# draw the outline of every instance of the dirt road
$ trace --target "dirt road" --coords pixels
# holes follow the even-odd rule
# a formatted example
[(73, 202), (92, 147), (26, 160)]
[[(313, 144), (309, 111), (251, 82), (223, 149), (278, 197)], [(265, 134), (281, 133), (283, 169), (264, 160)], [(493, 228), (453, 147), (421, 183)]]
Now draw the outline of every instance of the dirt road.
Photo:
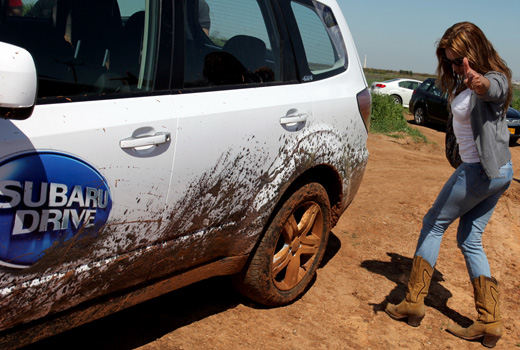
[[(420, 144), (379, 135), (369, 135), (370, 162), (358, 195), (332, 232), (326, 256), (312, 287), (302, 298), (289, 306), (271, 309), (261, 308), (238, 295), (230, 286), (226, 278), (218, 278), (199, 283), (40, 343), (30, 348), (79, 349), (138, 349), (142, 350), (239, 349), (247, 350), (286, 349), (485, 349), (480, 343), (463, 341), (444, 331), (450, 321), (468, 325), (476, 315), (471, 286), (462, 255), (456, 245), (456, 225), (451, 226), (444, 238), (430, 293), (426, 300), (427, 314), (418, 329), (390, 319), (383, 311), (386, 300), (396, 302), (404, 297), (408, 272), (423, 217), (452, 170), (443, 156), (443, 131), (427, 127), (419, 127), (432, 143)], [(512, 185), (500, 201), (484, 236), (484, 244), (494, 274), (500, 283), (502, 317), (505, 325), (504, 335), (495, 349), (520, 349), (520, 145), (511, 148), (516, 174)]]

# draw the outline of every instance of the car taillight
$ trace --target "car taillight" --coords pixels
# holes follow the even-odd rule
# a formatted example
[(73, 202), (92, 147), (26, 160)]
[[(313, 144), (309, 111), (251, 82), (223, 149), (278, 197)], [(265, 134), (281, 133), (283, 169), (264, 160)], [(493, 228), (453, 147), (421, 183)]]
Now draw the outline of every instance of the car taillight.
[(384, 84), (379, 83), (374, 86), (381, 88), (385, 88), (387, 86)]
[(371, 106), (372, 100), (370, 90), (366, 88), (357, 94), (357, 98), (359, 110), (365, 124), (367, 131), (368, 132), (370, 125)]

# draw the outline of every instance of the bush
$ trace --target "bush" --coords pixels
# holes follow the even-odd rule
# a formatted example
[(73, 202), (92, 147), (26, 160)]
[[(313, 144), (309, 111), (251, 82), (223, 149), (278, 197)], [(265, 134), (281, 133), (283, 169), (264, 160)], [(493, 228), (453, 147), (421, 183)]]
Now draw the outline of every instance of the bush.
[(410, 128), (407, 121), (404, 117), (403, 108), (401, 105), (395, 103), (395, 100), (389, 95), (372, 94), (372, 113), (371, 118), (370, 131), (374, 133), (379, 133), (394, 137), (402, 137), (409, 134), (415, 141), (427, 142), (426, 137), (418, 130)]
[(403, 113), (403, 109), (400, 105), (395, 103), (393, 97), (386, 95), (373, 94), (372, 99), (371, 131), (377, 133), (400, 132), (406, 132), (408, 125)]
[(514, 99), (512, 105), (512, 107), (518, 110), (520, 110), (520, 99)]

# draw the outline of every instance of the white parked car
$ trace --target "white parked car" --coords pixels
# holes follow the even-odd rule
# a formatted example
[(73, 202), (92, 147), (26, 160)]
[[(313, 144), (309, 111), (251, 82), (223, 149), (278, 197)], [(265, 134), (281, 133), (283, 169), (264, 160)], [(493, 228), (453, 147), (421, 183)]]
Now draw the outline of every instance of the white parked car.
[(329, 232), (351, 202), (360, 186), (368, 158), (367, 139), (372, 99), (347, 24), (335, 0), (189, 0), (25, 0), (23, 9), (0, 12), (0, 271), (0, 343), (6, 348), (22, 346), (205, 278), (220, 275), (234, 275), (235, 285), (248, 297), (265, 305), (284, 305), (297, 299), (311, 283), (325, 251)]
[(382, 82), (373, 82), (370, 87), (372, 93), (390, 95), (394, 98), (395, 102), (404, 106), (405, 107), (409, 107), (409, 102), (414, 91), (422, 82), (422, 81), (411, 79), (406, 79), (396, 78), (398, 79), (393, 79)]

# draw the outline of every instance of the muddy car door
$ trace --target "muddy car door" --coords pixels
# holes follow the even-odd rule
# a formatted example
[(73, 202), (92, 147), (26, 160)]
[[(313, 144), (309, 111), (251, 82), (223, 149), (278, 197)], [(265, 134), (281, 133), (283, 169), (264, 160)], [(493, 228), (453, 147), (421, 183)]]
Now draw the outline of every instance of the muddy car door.
[(0, 330), (65, 309), (86, 300), (145, 281), (152, 264), (149, 251), (163, 228), (161, 224), (168, 193), (173, 161), (176, 123), (168, 90), (171, 47), (171, 16), (171, 5), (165, 4), (162, 9), (158, 0), (96, 0), (74, 1), (58, 0), (54, 1), (24, 1), (25, 9), (19, 16), (4, 16), (1, 21), (0, 40), (26, 49), (33, 56), (38, 76), (38, 99), (31, 116), (25, 120), (0, 119)]
[[(283, 163), (299, 161), (292, 154), (303, 131), (312, 121), (312, 105), (297, 82), (295, 67), (290, 45), (282, 46), (282, 41), (289, 43), (286, 34), (278, 28), (270, 1), (261, 0), (233, 1), (185, 1), (185, 39), (176, 41), (185, 43), (185, 63), (179, 94), (174, 96), (175, 110), (179, 119), (176, 153), (168, 211), (170, 215), (166, 239), (168, 247), (158, 259), (154, 272), (156, 276), (178, 270), (220, 257), (243, 254), (251, 248), (255, 239), (252, 235), (261, 231), (262, 221), (271, 212), (262, 208), (274, 198), (283, 182), (274, 183), (274, 176), (280, 175), (279, 182), (286, 171), (294, 171), (293, 165)], [(262, 204), (254, 202), (265, 191)], [(249, 222), (246, 230), (242, 229), (245, 222)], [(267, 186), (274, 192), (267, 193)]]
[[(294, 57), (290, 37), (284, 28), (284, 21), (276, 2), (261, 0), (234, 1), (230, 0), (185, 1), (185, 40), (175, 40), (185, 44), (185, 64), (178, 95), (174, 96), (175, 110), (179, 119), (176, 152), (168, 211), (170, 212), (166, 249), (159, 255), (154, 273), (155, 277), (221, 257), (240, 255), (250, 252), (281, 195), (299, 175), (320, 162), (321, 152), (327, 152), (325, 139), (318, 140), (328, 126), (315, 123), (312, 100), (303, 88)], [(312, 12), (322, 28), (322, 23), (317, 14)]]

